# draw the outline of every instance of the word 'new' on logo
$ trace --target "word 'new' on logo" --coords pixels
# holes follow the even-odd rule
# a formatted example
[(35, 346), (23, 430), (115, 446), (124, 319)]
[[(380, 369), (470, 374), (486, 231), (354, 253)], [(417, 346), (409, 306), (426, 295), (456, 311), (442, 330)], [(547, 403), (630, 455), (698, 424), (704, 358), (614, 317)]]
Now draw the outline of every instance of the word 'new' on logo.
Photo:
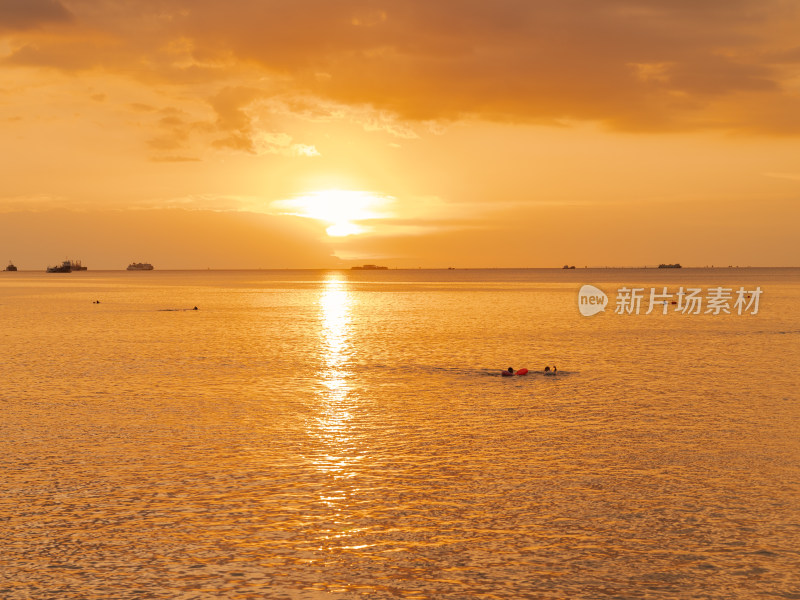
[(608, 303), (608, 297), (603, 291), (596, 287), (588, 284), (582, 286), (579, 291), (578, 300), (578, 306), (580, 313), (584, 316), (591, 316), (603, 311)]

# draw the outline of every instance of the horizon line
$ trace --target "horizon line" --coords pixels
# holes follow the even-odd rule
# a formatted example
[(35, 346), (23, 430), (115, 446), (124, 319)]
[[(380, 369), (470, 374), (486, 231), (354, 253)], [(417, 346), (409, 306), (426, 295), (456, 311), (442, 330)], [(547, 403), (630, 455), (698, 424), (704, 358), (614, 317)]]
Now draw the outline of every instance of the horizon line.
[[(388, 267), (384, 269), (354, 269), (350, 266), (330, 267), (193, 267), (154, 268), (150, 271), (141, 271), (145, 273), (151, 273), (157, 271), (165, 272), (184, 271), (325, 271), (374, 271), (383, 272), (387, 271), (450, 270), (542, 270), (567, 271), (590, 270), (668, 270), (672, 271), (685, 269), (708, 270), (749, 269), (798, 269), (800, 265), (789, 266), (773, 265), (769, 266), (759, 265), (739, 265), (717, 266), (713, 265), (697, 266), (682, 266), (678, 268), (661, 267), (657, 265), (633, 266), (615, 266), (589, 266), (569, 268), (559, 267), (419, 267)], [(76, 273), (105, 272), (128, 272), (127, 268), (98, 268), (72, 272)], [(46, 269), (22, 269), (18, 268), (17, 271), (7, 271), (0, 269), (0, 272), (46, 273)]]

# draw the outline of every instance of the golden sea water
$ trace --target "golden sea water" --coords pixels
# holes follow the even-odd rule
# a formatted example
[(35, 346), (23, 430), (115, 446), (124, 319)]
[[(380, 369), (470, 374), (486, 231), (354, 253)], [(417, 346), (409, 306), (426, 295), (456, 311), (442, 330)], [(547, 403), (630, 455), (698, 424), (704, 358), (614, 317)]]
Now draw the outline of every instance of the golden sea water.
[[(800, 598), (800, 310), (800, 269), (468, 270), (0, 273), (0, 365), (0, 599), (264, 598), (321, 599), (384, 598), (434, 599), (715, 598)], [(615, 315), (613, 301), (619, 287), (761, 287), (759, 314), (645, 314)], [(613, 300), (605, 312), (586, 318), (578, 312), (578, 290), (584, 283), (598, 286)], [(532, 369), (527, 377), (499, 377), (508, 366)], [(544, 365), (558, 365), (557, 377), (542, 375)]]

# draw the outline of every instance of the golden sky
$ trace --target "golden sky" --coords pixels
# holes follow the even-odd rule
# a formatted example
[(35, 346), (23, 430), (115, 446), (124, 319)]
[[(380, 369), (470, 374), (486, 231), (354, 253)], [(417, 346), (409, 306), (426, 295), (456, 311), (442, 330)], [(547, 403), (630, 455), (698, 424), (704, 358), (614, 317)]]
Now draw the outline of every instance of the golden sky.
[(0, 252), (24, 269), (39, 269), (70, 256), (94, 268), (122, 268), (130, 261), (148, 260), (160, 268), (336, 267), (371, 261), (398, 267), (543, 267), (659, 264), (797, 266), (800, 251), (800, 4), (794, 0), (556, 0), (393, 0), (0, 0)]

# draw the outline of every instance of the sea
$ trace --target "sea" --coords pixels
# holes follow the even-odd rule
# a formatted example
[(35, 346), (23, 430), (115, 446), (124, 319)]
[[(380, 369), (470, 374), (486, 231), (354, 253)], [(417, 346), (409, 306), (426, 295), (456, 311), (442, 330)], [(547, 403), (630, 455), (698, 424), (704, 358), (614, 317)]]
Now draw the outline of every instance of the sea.
[[(305, 270), (0, 273), (0, 599), (672, 599), (799, 599), (800, 580), (800, 268), (606, 269)], [(583, 314), (582, 293), (593, 289), (596, 314)], [(510, 367), (527, 375), (500, 376)]]

